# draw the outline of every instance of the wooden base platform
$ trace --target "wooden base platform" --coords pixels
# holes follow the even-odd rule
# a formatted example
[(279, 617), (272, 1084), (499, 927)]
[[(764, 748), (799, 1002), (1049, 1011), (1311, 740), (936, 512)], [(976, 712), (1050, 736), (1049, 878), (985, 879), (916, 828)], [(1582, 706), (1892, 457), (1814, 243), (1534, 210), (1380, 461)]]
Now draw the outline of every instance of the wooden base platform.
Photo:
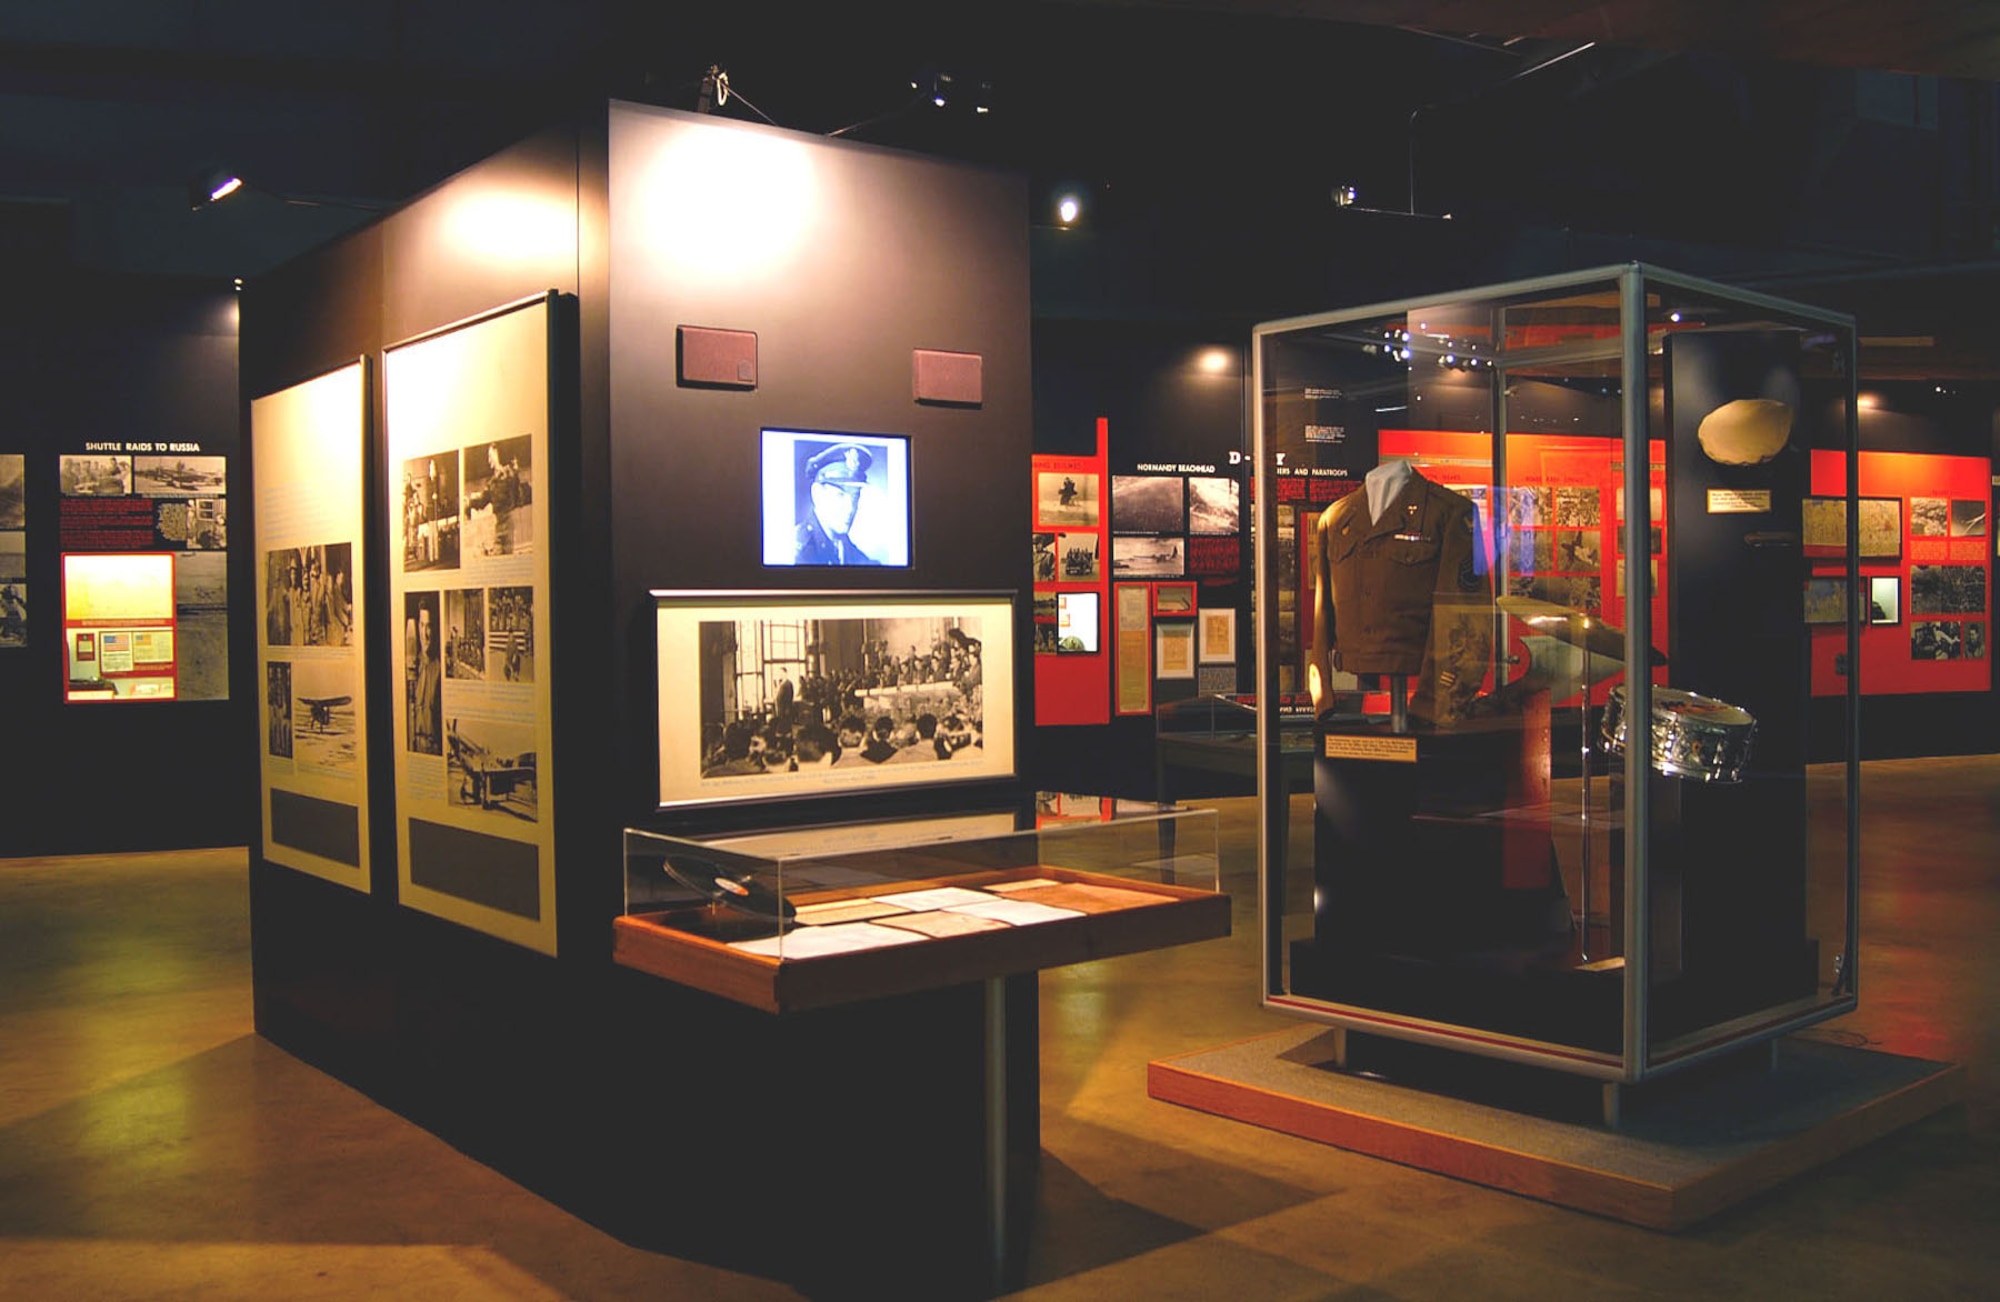
[(1627, 1103), (1622, 1129), (1534, 1115), (1481, 1101), (1348, 1074), (1333, 1068), (1335, 1034), (1317, 1024), (1150, 1063), (1147, 1083), (1150, 1097), (1653, 1229), (1679, 1230), (1960, 1100), (1965, 1078), (1959, 1067), (1795, 1037), (1777, 1042), (1775, 1053), (1755, 1055), (1770, 1066), (1651, 1083), (1643, 1102)]

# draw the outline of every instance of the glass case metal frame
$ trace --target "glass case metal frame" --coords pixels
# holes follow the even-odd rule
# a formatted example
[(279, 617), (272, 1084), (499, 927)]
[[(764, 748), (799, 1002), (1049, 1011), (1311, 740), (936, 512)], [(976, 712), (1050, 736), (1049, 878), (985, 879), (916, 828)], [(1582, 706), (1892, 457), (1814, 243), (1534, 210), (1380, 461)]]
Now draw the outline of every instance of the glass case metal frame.
[[(1851, 590), (1856, 578), (1858, 436), (1855, 399), (1856, 337), (1851, 317), (1634, 263), (1263, 323), (1252, 331), (1256, 560), (1257, 763), (1261, 809), (1259, 844), (1263, 1006), (1339, 1028), (1540, 1066), (1604, 1081), (1607, 1115), (1615, 1115), (1616, 1087), (1674, 1072), (1849, 1012), (1857, 1003), (1859, 932), (1859, 685), (1853, 673), (1846, 676), (1841, 745), (1845, 807), (1845, 917), (1832, 975), (1815, 997), (1775, 1005), (1654, 1043), (1647, 1030), (1653, 963), (1649, 910), (1649, 785), (1654, 687), (1647, 672), (1627, 675), (1624, 761), (1622, 1042), (1617, 1052), (1587, 1052), (1525, 1036), (1485, 1031), (1296, 994), (1287, 988), (1285, 846), (1290, 822), (1283, 768), (1276, 584), (1277, 480), (1266, 351), (1274, 341), (1303, 332), (1457, 306), (1485, 304), (1493, 309), (1586, 291), (1615, 292), (1619, 311), (1616, 337), (1519, 349), (1512, 357), (1498, 329), (1492, 351), (1480, 359), (1494, 377), (1491, 437), (1498, 443), (1510, 434), (1504, 385), (1511, 365), (1546, 361), (1558, 350), (1616, 360), (1622, 440), (1622, 499), (1641, 508), (1622, 510), (1623, 556), (1638, 559), (1642, 580), (1648, 553), (1649, 437), (1667, 437), (1672, 431), (1653, 431), (1648, 357), (1681, 318), (1648, 309), (1676, 296), (1727, 304), (1829, 343), (1830, 360), (1844, 375), (1844, 448), (1848, 547), (1844, 570)], [(1647, 583), (1626, 581), (1622, 612), (1631, 647), (1652, 646), (1654, 617)], [(1845, 636), (1846, 664), (1859, 664), (1859, 624), (1850, 607)], [(1585, 687), (1581, 727), (1590, 727), (1590, 694)]]

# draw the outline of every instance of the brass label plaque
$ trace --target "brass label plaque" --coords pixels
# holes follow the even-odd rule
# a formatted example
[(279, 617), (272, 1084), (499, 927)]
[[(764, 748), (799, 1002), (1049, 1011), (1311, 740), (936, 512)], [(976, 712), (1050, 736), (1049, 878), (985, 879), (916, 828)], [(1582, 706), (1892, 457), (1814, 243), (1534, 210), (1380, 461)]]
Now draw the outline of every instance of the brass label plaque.
[(1769, 513), (1772, 508), (1772, 494), (1770, 490), (1751, 490), (1709, 489), (1707, 493), (1707, 513), (1712, 514), (1737, 513)]
[(1418, 762), (1416, 737), (1390, 737), (1343, 735), (1330, 735), (1325, 738), (1325, 757), (1332, 759), (1341, 759), (1409, 763)]

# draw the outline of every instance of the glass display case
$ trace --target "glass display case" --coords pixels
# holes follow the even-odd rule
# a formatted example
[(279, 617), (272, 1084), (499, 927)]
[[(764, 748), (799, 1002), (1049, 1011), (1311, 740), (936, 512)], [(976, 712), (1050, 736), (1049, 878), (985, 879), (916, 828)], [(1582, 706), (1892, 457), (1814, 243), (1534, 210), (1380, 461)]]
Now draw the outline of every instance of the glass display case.
[(772, 1012), (792, 1011), (1025, 972), (1229, 934), (1229, 898), (1219, 893), (1215, 811), (1128, 801), (1051, 796), (1030, 815), (1013, 809), (702, 837), (678, 837), (630, 827), (625, 832), (626, 914), (615, 921), (615, 961)]
[[(1838, 458), (1856, 483), (1855, 340), (1851, 319), (1636, 264), (1267, 324), (1254, 330), (1258, 652), (1265, 1004), (1338, 1027), (1548, 1066), (1618, 1084), (1636, 1082), (1849, 1010), (1856, 1000), (1858, 795), (1856, 679), (1844, 678), (1844, 709), (1809, 708), (1815, 640), (1836, 638), (1842, 670), (1856, 662), (1857, 605), (1807, 618), (1812, 579), (1856, 576), (1857, 497), (1839, 498), (1840, 544), (1804, 546), (1814, 458)], [(1313, 698), (1311, 837), (1292, 834), (1286, 815), (1295, 731), (1276, 703), (1295, 690)]]

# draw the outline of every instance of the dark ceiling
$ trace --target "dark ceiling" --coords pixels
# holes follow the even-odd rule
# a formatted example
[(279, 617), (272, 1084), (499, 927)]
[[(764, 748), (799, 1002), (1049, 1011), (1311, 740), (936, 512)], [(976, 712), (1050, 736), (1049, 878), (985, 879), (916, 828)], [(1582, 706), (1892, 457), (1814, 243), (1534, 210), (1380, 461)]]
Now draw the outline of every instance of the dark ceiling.
[(1214, 9), (1406, 28), (1496, 42), (1532, 38), (1568, 43), (1595, 42), (1666, 52), (1724, 54), (1739, 57), (1995, 80), (2000, 78), (2000, 5), (1962, 0), (1744, 0), (1735, 4), (1691, 3), (1686, 0), (1617, 0), (1607, 4), (1578, 0), (1229, 0), (1098, 0), (1121, 7)]
[[(1709, 266), (1762, 273), (1852, 272), (1992, 254), (2000, 153), (1991, 137), (1961, 140), (1952, 124), (1995, 118), (1986, 83), (1826, 71), (1888, 68), (1975, 78), (2000, 77), (2000, 5), (1761, 0), (1716, 7), (1659, 0), (1588, 5), (1551, 0), (1145, 0), (687, 4), (612, 0), (10, 0), (0, 11), (0, 259), (58, 261), (110, 271), (210, 276), (253, 275), (411, 195), (573, 107), (610, 95), (692, 109), (703, 69), (723, 65), (737, 94), (724, 113), (1022, 169), (1040, 197), (1060, 180), (1084, 183), (1101, 203), (1094, 218), (1202, 278), (1256, 277), (1255, 252), (1379, 235), (1366, 210), (1455, 215), (1467, 260), (1433, 259), (1439, 277), (1557, 239), (1576, 257), (1696, 246), (1729, 250)], [(1416, 288), (1386, 235), (1379, 252), (1307, 275), (1308, 302), (1370, 292), (1369, 274)], [(222, 206), (190, 212), (186, 184), (211, 165), (240, 169), (255, 188)], [(960, 91), (991, 81), (993, 112), (975, 116), (963, 95), (940, 111), (909, 85), (929, 71), (951, 72)], [(1330, 217), (1333, 187), (1355, 185), (1357, 206)], [(1263, 275), (1287, 276), (1284, 257), (1272, 252)], [(1244, 265), (1207, 253), (1243, 249)]]

